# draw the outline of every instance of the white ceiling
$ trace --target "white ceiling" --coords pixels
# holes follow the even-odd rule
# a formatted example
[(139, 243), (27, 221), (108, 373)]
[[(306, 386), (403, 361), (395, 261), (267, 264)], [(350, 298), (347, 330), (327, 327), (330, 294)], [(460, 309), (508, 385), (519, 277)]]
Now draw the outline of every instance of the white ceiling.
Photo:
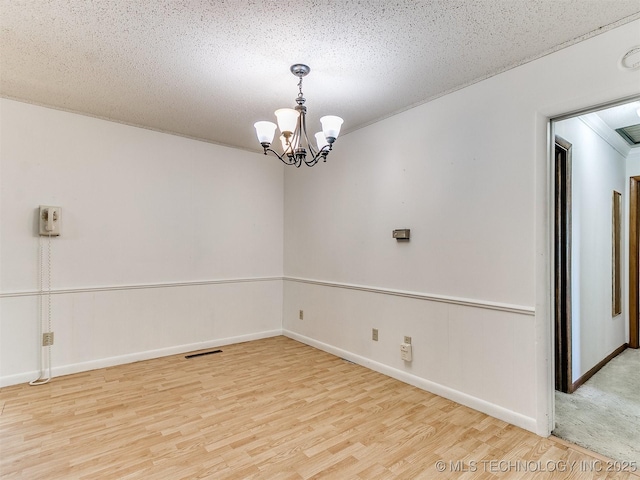
[(596, 112), (601, 119), (613, 130), (623, 127), (640, 124), (640, 101), (635, 101), (602, 110)]
[(349, 132), (403, 110), (564, 47), (640, 17), (640, 0), (311, 0), (307, 1), (237, 0), (0, 0), (0, 73), (0, 96), (21, 100), (246, 149), (260, 150), (252, 124), (261, 119), (273, 120), (274, 109), (294, 106), (297, 79), (288, 71), (291, 63), (308, 63), (312, 71), (303, 81), (312, 132), (321, 115), (332, 114), (345, 118), (343, 132)]

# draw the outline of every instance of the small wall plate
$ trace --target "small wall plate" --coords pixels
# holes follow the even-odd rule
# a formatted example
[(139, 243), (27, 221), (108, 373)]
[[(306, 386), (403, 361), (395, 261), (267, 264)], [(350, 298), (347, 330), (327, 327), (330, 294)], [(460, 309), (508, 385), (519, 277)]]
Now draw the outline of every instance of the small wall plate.
[(410, 229), (397, 229), (392, 231), (392, 237), (396, 239), (397, 240), (409, 240), (410, 238)]

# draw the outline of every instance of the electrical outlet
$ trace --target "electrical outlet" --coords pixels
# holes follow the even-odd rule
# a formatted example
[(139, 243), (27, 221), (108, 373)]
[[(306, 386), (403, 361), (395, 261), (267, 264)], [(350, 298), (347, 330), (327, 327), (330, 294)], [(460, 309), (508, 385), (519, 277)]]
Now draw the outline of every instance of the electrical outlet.
[(410, 336), (404, 336), (404, 342), (405, 344), (409, 344), (410, 345), (412, 343), (411, 338)]
[(43, 333), (42, 340), (42, 346), (50, 346), (54, 344), (54, 333), (52, 332), (45, 332), (47, 333)]
[(299, 320), (303, 320), (304, 318), (304, 314), (303, 310), (299, 310)]
[(372, 331), (372, 340), (374, 341), (378, 341), (378, 330), (377, 328), (373, 328)]

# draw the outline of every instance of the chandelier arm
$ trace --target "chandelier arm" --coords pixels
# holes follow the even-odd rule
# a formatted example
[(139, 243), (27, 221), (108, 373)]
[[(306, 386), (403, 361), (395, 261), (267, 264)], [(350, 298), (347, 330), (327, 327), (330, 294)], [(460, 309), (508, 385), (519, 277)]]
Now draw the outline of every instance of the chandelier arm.
[(285, 155), (289, 157), (291, 157), (295, 155), (296, 134), (294, 131), (289, 139), (289, 143), (285, 149), (283, 153), (283, 157)]
[(325, 145), (325, 146), (315, 154), (311, 160), (308, 161), (307, 162), (305, 158), (305, 164), (310, 167), (312, 167), (316, 165), (319, 161), (321, 158), (325, 162), (326, 162), (328, 154), (331, 150), (332, 145)]
[(286, 152), (281, 155), (279, 154), (274, 150), (268, 147), (264, 147), (264, 155), (267, 155), (268, 151), (272, 153), (280, 160), (285, 164), (290, 166), (291, 165), (295, 165), (299, 167), (299, 165), (296, 165), (295, 157), (291, 155), (286, 153)]
[(312, 142), (310, 142), (307, 132), (306, 121), (306, 114), (305, 112), (301, 112), (301, 116), (302, 132), (304, 134), (304, 138), (308, 147), (309, 152), (310, 156), (315, 158), (319, 152), (316, 152), (314, 148), (313, 147)]
[(313, 167), (314, 166), (318, 163), (319, 159), (319, 157), (313, 157), (312, 159), (308, 161), (305, 159), (304, 163), (309, 167)]

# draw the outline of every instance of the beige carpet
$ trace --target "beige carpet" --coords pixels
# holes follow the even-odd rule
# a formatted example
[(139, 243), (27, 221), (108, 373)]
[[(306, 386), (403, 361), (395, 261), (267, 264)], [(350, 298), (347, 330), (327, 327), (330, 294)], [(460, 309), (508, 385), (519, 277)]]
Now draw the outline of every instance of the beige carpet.
[(640, 349), (626, 349), (572, 394), (555, 393), (556, 425), (553, 435), (561, 438), (621, 462), (635, 462), (640, 470)]

